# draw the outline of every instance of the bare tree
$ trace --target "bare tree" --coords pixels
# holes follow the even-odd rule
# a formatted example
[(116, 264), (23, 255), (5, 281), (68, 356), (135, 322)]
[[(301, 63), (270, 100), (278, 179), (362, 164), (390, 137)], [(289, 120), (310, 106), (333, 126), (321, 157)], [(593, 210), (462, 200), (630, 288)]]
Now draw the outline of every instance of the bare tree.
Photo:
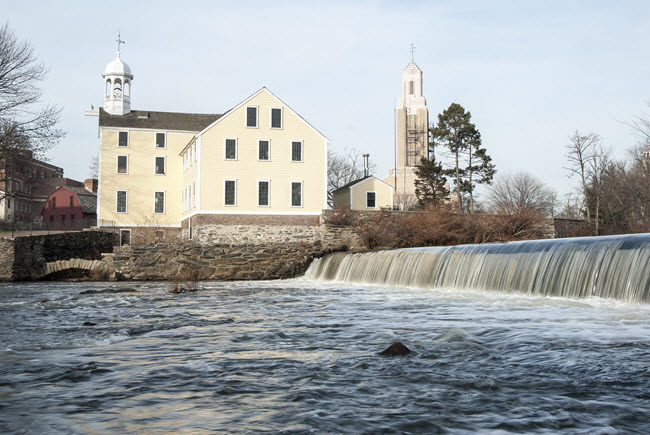
[(4, 24), (0, 29), (0, 162), (2, 162), (2, 182), (11, 176), (11, 172), (27, 172), (19, 168), (33, 155), (43, 157), (45, 152), (56, 144), (64, 136), (64, 132), (56, 127), (59, 120), (60, 109), (52, 105), (38, 105), (43, 93), (38, 85), (47, 75), (47, 68), (36, 56), (32, 47), (28, 42), (18, 41), (8, 24)]
[[(328, 149), (328, 203), (332, 207), (332, 200), (331, 195), (333, 191), (353, 181), (363, 178), (364, 174), (363, 159), (362, 153), (353, 148), (346, 148), (343, 154), (338, 154)], [(369, 172), (371, 173), (377, 168), (371, 161), (369, 164)]]
[(526, 172), (519, 172), (513, 175), (508, 174), (497, 177), (490, 189), (488, 195), (488, 202), (492, 211), (497, 213), (514, 214), (526, 211), (533, 211), (546, 216), (552, 216), (554, 211), (554, 206), (556, 193), (549, 187), (544, 184), (540, 179)]
[(99, 155), (94, 155), (91, 160), (91, 162), (89, 166), (89, 177), (92, 178), (97, 179), (99, 176)]
[(587, 219), (591, 219), (591, 213), (588, 206), (586, 208), (586, 200), (589, 182), (588, 177), (588, 173), (589, 167), (592, 163), (595, 155), (595, 151), (601, 142), (600, 136), (592, 132), (586, 134), (582, 134), (576, 129), (573, 134), (569, 137), (569, 142), (566, 146), (566, 157), (568, 166), (564, 168), (569, 171), (570, 176), (578, 176), (580, 182), (582, 195), (585, 200), (586, 215)]

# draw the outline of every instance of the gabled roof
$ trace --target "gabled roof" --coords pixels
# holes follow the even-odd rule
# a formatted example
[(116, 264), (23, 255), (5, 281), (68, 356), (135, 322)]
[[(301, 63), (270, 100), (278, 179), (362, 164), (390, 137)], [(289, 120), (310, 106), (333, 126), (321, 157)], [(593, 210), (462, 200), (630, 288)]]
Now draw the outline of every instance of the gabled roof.
[(393, 189), (393, 188), (394, 187), (387, 183), (372, 175), (368, 175), (370, 176), (363, 177), (359, 179), (352, 181), (341, 187), (333, 191), (332, 193), (335, 193), (344, 190), (349, 189), (356, 185), (361, 183), (370, 178), (373, 178), (378, 181)]
[(147, 129), (171, 130), (195, 132), (203, 130), (204, 128), (220, 118), (223, 114), (204, 114), (150, 111), (132, 111), (124, 115), (111, 115), (102, 108), (99, 108), (99, 127), (106, 127), (138, 128)]
[(284, 106), (293, 114), (301, 120), (320, 135), (323, 139), (329, 142), (330, 140), (317, 129), (296, 112), (279, 98), (269, 90), (265, 87), (262, 88), (247, 98), (231, 109), (226, 112), (218, 119), (217, 119), (209, 125), (202, 129), (197, 135), (198, 136), (202, 135), (203, 133), (217, 124), (223, 119), (227, 118), (230, 114), (240, 107), (246, 104), (252, 99), (264, 91), (268, 92), (271, 96), (277, 100)]

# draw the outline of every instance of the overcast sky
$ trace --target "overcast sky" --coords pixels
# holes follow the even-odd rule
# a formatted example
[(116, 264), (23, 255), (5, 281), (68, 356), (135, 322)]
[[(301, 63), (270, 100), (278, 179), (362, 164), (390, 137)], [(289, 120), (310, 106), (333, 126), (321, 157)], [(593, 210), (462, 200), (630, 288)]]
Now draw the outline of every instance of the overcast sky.
[(339, 152), (351, 147), (370, 154), (382, 178), (393, 165), (393, 106), (401, 91), (401, 72), (410, 60), (410, 43), (415, 45), (415, 60), (424, 73), (424, 91), (432, 121), (454, 101), (468, 109), (499, 172), (530, 171), (563, 194), (572, 190), (563, 168), (566, 139), (574, 130), (597, 132), (619, 158), (636, 140), (625, 122), (650, 111), (645, 102), (650, 99), (650, 1), (457, 1), (219, 2), (215, 1), (97, 2), (4, 2), (1, 13), (21, 40), (28, 40), (51, 70), (43, 86), (46, 100), (63, 107), (61, 126), (68, 134), (51, 154), (50, 162), (63, 167), (68, 178), (86, 179), (91, 159), (98, 151), (97, 118), (83, 117), (83, 110), (103, 105), (102, 71), (115, 56), (118, 29), (124, 42), (122, 58), (133, 71), (132, 109), (222, 114), (264, 85), (331, 139), (330, 148)]

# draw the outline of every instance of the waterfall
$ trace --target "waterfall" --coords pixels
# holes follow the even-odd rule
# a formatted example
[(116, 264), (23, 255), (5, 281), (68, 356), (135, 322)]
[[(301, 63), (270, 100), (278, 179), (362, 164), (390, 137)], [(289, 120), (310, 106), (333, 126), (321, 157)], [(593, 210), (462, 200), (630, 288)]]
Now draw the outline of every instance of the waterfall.
[(335, 253), (314, 261), (306, 273), (306, 279), (418, 287), (422, 288), (514, 292), (533, 295), (579, 298), (594, 296), (636, 303), (650, 303), (650, 233), (614, 236), (542, 240), (462, 246), (417, 248), (361, 253)]

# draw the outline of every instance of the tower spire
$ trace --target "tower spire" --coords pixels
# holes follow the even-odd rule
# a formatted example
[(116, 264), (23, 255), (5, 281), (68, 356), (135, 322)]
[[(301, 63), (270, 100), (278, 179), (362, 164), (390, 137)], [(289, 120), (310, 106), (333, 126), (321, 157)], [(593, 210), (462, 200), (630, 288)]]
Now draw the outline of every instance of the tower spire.
[(118, 29), (118, 37), (116, 41), (117, 43), (117, 53), (118, 59), (120, 56), (120, 46), (121, 44), (125, 44), (125, 41), (121, 40), (120, 33)]
[(414, 53), (415, 47), (413, 43), (411, 43), (411, 49), (410, 47), (411, 55), (411, 62), (414, 63)]

